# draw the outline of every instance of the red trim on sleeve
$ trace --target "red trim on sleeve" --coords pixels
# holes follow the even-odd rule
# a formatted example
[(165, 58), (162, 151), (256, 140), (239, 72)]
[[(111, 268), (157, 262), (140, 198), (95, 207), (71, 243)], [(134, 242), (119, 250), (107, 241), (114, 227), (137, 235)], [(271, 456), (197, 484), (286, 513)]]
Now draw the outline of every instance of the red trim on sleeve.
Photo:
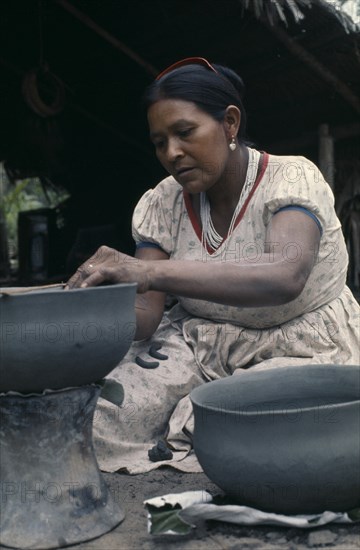
[(193, 207), (191, 200), (190, 195), (187, 191), (183, 190), (183, 194), (186, 208), (189, 216), (189, 218), (197, 236), (201, 242), (201, 237), (202, 231), (194, 210)]

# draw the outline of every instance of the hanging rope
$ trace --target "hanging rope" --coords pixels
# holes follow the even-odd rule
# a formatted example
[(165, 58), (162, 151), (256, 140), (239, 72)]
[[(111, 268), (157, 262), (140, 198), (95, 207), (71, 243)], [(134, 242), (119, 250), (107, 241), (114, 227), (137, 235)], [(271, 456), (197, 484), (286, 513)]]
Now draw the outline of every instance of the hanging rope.
[(59, 114), (63, 110), (65, 99), (65, 95), (64, 86), (60, 79), (53, 74), (49, 69), (45, 63), (44, 65), (31, 70), (25, 73), (22, 84), (22, 93), (25, 100), (29, 107), (38, 115), (45, 118)]

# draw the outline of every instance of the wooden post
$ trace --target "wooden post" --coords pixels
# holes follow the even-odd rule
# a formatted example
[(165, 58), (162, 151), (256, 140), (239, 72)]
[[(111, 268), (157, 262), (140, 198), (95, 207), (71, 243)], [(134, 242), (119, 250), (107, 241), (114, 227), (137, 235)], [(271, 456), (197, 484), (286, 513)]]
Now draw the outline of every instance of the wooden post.
[(318, 156), (319, 167), (326, 181), (328, 182), (332, 189), (334, 189), (334, 176), (335, 172), (334, 159), (334, 141), (332, 136), (329, 132), (329, 124), (321, 124), (319, 127), (319, 158)]

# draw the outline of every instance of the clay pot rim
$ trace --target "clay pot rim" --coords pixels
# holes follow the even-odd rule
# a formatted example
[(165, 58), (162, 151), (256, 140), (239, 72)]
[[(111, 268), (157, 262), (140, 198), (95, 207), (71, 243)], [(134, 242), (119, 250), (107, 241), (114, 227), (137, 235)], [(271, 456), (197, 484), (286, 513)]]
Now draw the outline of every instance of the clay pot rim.
[[(40, 288), (36, 287), (33, 291), (29, 286), (29, 290), (16, 292), (10, 292), (7, 295), (7, 291), (10, 291), (15, 288), (17, 289), (21, 289), (21, 287), (0, 287), (0, 299), (19, 298), (25, 296), (33, 296), (42, 295), (48, 293), (52, 295), (61, 293), (66, 295), (77, 294), (80, 292), (86, 292), (93, 291), (101, 292), (106, 290), (127, 287), (132, 287), (137, 286), (137, 282), (131, 282), (127, 283), (120, 283), (108, 285), (102, 285), (90, 287), (69, 289), (65, 291), (63, 287), (59, 288), (51, 288), (44, 286), (44, 288)], [(2, 295), (2, 290), (4, 292)]]
[[(193, 405), (204, 411), (209, 411), (225, 415), (249, 417), (290, 415), (308, 412), (316, 410), (330, 410), (341, 409), (348, 406), (353, 406), (360, 403), (360, 395), (358, 391), (356, 395), (344, 396), (342, 402), (324, 403), (326, 396), (318, 396), (319, 403), (315, 403), (310, 405), (301, 406), (301, 398), (306, 399), (306, 395), (298, 396), (287, 397), (279, 396), (275, 397), (268, 395), (266, 400), (243, 405), (243, 411), (239, 402), (236, 408), (232, 405), (227, 404), (225, 400), (220, 401), (218, 396), (211, 393), (217, 385), (226, 386), (231, 383), (232, 377), (227, 377), (203, 384), (193, 389), (190, 393), (190, 399)], [(300, 365), (293, 366), (288, 368), (288, 372), (292, 371), (300, 373), (306, 367), (311, 370), (325, 369), (329, 368), (340, 371), (347, 368), (360, 374), (360, 365), (317, 364), (309, 364), (304, 366)], [(277, 376), (284, 372), (284, 367), (274, 367), (267, 372), (270, 374), (270, 370), (275, 371)], [(278, 409), (273, 409), (282, 399), (285, 405)], [(239, 377), (245, 381), (244, 377), (251, 373), (250, 371)], [(335, 395), (329, 396), (328, 399), (336, 399), (336, 392)], [(258, 410), (267, 406), (268, 410)], [(256, 409), (252, 411), (247, 411), (250, 407)], [(318, 397), (314, 396), (314, 400)]]
[[(360, 405), (360, 399), (356, 399), (351, 401), (347, 401), (342, 403), (330, 403), (322, 405), (316, 404), (306, 407), (298, 406), (300, 407), (289, 409), (285, 407), (279, 410), (276, 410), (269, 408), (269, 410), (258, 410), (249, 412), (239, 409), (235, 410), (222, 407), (207, 406), (198, 402), (190, 395), (191, 400), (194, 405), (197, 406), (204, 411), (211, 411), (225, 415), (250, 417), (269, 416), (269, 417), (274, 415), (279, 416), (284, 415), (288, 416), (294, 414), (324, 410), (330, 410), (339, 409), (358, 404)], [(248, 405), (246, 407), (260, 407), (265, 405), (269, 402), (261, 402)], [(211, 418), (208, 419), (211, 423)]]

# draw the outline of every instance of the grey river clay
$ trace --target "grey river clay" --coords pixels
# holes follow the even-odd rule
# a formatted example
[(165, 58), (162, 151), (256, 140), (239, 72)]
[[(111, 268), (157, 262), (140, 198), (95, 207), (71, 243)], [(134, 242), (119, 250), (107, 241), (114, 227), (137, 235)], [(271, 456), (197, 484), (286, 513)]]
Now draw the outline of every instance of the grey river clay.
[(360, 366), (319, 365), (272, 368), (265, 371), (245, 371), (238, 375), (206, 384), (193, 390), (191, 394), (195, 417), (194, 448), (199, 461), (208, 477), (239, 503), (267, 511), (289, 514), (318, 513), (328, 510), (335, 511), (347, 511), (360, 505)]
[(0, 289), (0, 471), (1, 487), (0, 544), (12, 548), (37, 550), (64, 547), (98, 537), (112, 529), (123, 520), (124, 514), (119, 504), (119, 495), (114, 499), (103, 480), (95, 456), (92, 441), (92, 423), (97, 400), (101, 390), (100, 382), (121, 360), (130, 346), (135, 332), (135, 283), (65, 291), (59, 288), (46, 288), (25, 292), (18, 289)]
[(24, 393), (37, 392), (47, 389), (61, 389), (96, 382), (108, 374), (125, 354), (132, 342), (135, 330), (135, 315), (134, 304), (136, 288), (136, 283), (64, 291), (58, 288), (47, 288), (28, 292), (5, 295), (0, 294), (0, 393), (12, 390)]

